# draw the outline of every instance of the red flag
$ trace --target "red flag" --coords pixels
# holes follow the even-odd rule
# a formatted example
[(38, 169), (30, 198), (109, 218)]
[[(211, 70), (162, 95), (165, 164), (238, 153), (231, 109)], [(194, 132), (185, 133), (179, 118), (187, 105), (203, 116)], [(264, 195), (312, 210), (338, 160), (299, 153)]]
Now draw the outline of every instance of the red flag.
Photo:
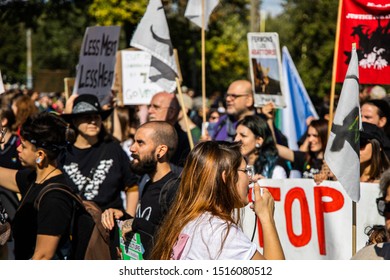
[(341, 9), (340, 22), (339, 47), (337, 59), (336, 82), (343, 82), (346, 74), (351, 54), (350, 47), (353, 42), (357, 44), (357, 52), (359, 63), (360, 84), (390, 84), (390, 7), (389, 0), (343, 0)]

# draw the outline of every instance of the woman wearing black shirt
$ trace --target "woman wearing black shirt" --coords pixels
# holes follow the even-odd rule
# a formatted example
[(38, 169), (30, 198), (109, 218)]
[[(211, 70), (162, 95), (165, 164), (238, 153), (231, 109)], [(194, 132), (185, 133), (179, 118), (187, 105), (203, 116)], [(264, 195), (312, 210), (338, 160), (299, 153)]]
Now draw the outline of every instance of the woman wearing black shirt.
[(0, 167), (0, 180), (4, 188), (21, 194), (22, 200), (14, 218), (12, 229), (15, 242), (15, 259), (63, 259), (68, 257), (64, 250), (67, 246), (69, 241), (69, 232), (73, 208), (72, 199), (64, 193), (57, 191), (52, 191), (43, 196), (40, 204), (39, 211), (34, 207), (34, 203), (41, 190), (50, 183), (66, 183), (65, 178), (61, 171), (57, 168), (56, 159), (59, 153), (67, 143), (66, 135), (67, 125), (60, 117), (50, 113), (41, 113), (30, 118), (23, 124), (20, 131), (21, 143), (17, 149), (19, 158), (23, 166), (28, 168), (19, 171)]

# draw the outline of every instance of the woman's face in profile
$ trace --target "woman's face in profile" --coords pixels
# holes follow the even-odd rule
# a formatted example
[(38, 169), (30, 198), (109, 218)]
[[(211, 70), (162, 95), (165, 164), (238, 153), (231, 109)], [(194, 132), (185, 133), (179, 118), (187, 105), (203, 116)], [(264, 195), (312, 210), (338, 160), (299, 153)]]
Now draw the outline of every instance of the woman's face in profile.
[(239, 169), (237, 170), (238, 174), (238, 179), (237, 186), (238, 194), (239, 194), (242, 205), (240, 206), (242, 207), (246, 206), (249, 202), (248, 196), (249, 186), (250, 181), (248, 176), (246, 167), (247, 163), (243, 158), (242, 160)]

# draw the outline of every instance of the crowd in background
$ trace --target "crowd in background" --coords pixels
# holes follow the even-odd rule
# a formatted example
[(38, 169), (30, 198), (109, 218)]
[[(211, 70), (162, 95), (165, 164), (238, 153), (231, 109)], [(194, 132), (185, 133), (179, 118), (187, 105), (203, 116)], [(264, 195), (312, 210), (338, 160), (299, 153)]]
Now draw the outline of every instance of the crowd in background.
[[(68, 99), (64, 93), (41, 93), (31, 90), (9, 90), (1, 95), (1, 105), (0, 112), (3, 142), (0, 147), (0, 167), (19, 171), (32, 166), (20, 162), (18, 147), (28, 136), (21, 137), (21, 130), (26, 131), (25, 123), (38, 113), (47, 112), (54, 113), (66, 121), (74, 133), (74, 139), (67, 141), (68, 145), (58, 158), (60, 165), (53, 165), (54, 170), (61, 169), (70, 185), (88, 199), (97, 202), (107, 219), (103, 222), (113, 233), (117, 225), (112, 223), (112, 219), (119, 217), (133, 222), (130, 226), (134, 230), (144, 225), (136, 219), (144, 219), (144, 213), (136, 213), (137, 208), (147, 211), (141, 204), (151, 203), (146, 197), (152, 185), (164, 186), (160, 181), (165, 176), (164, 182), (177, 177), (183, 172), (197, 168), (185, 165), (189, 154), (194, 161), (201, 161), (200, 154), (211, 155), (201, 149), (212, 149), (201, 143), (215, 140), (240, 143), (239, 150), (244, 161), (236, 166), (254, 181), (261, 178), (271, 178), (282, 179), (294, 177), (310, 178), (319, 181), (334, 178), (324, 162), (324, 153), (327, 141), (329, 105), (325, 98), (316, 108), (320, 118), (308, 120), (308, 129), (299, 141), (299, 150), (295, 151), (288, 148), (288, 139), (275, 125), (275, 105), (267, 104), (260, 108), (255, 108), (250, 81), (233, 81), (224, 95), (218, 91), (212, 93), (207, 99), (205, 109), (201, 96), (184, 85), (181, 89), (183, 96), (166, 93), (156, 94), (149, 105), (118, 106), (114, 94), (111, 103), (96, 106), (95, 118), (90, 116), (91, 111), (80, 112), (75, 109), (80, 103), (96, 104), (93, 96), (72, 96)], [(383, 175), (390, 166), (390, 98), (382, 86), (362, 86), (360, 90), (361, 111), (364, 131), (360, 133), (360, 150), (361, 182), (379, 183)], [(169, 153), (156, 153), (156, 159), (145, 163), (140, 150), (144, 135), (136, 132), (147, 122), (164, 121), (173, 127), (177, 136), (177, 147), (168, 147)], [(0, 206), (6, 210), (8, 220), (12, 223), (22, 198), (20, 194), (0, 187)], [(103, 162), (101, 156), (107, 152), (116, 154), (112, 164), (108, 159), (102, 168), (111, 169), (102, 175), (91, 174), (96, 162)], [(1, 247), (0, 259), (15, 259), (14, 240), (12, 236), (7, 243)], [(164, 251), (164, 242), (156, 240), (157, 248), (149, 247), (147, 253), (156, 258), (169, 258), (171, 253)], [(183, 213), (178, 201), (171, 198), (174, 209), (172, 214), (184, 217), (196, 213), (204, 218), (210, 218), (194, 208), (193, 212)], [(153, 238), (166, 213), (158, 213), (152, 226), (149, 243), (154, 244)], [(222, 214), (215, 222), (237, 223), (227, 217), (232, 215), (232, 209), (244, 206), (234, 205)], [(261, 257), (284, 258), (282, 249), (275, 245), (280, 241), (274, 237), (270, 242), (278, 253), (274, 255), (266, 253)], [(174, 236), (163, 230), (162, 233), (176, 250), (175, 240), (183, 236), (179, 231)], [(111, 234), (111, 258), (116, 259), (117, 234)], [(251, 244), (245, 239), (248, 258), (260, 258)], [(387, 186), (381, 186), (385, 206), (383, 216), (390, 209), (386, 194)], [(184, 201), (188, 198), (182, 189), (186, 185), (181, 181), (177, 196)], [(92, 122), (98, 127), (96, 135), (82, 126)], [(267, 211), (256, 206), (256, 214), (261, 216), (273, 211), (271, 206)], [(221, 150), (221, 155), (228, 146), (233, 150), (238, 148), (225, 144), (211, 148)], [(188, 220), (184, 232), (193, 230), (192, 220)], [(197, 256), (187, 248), (184, 252), (188, 258)], [(164, 142), (154, 144), (154, 152), (162, 145), (169, 145)], [(175, 222), (169, 219), (164, 222), (170, 226), (175, 226)], [(386, 241), (390, 232), (387, 227), (387, 232), (381, 240)], [(209, 173), (211, 180), (220, 180), (217, 173), (213, 178)], [(150, 125), (158, 135), (159, 127)], [(94, 184), (96, 180), (108, 180), (104, 183)], [(89, 183), (80, 183), (80, 175)], [(206, 132), (202, 132), (205, 120), (207, 124)], [(160, 158), (168, 157), (161, 165)], [(194, 189), (200, 186), (191, 181)], [(174, 258), (181, 258), (182, 250)], [(274, 235), (275, 228), (267, 229)], [(162, 170), (163, 175), (155, 177)], [(327, 175), (318, 179), (319, 174)], [(218, 240), (223, 244), (227, 240)], [(191, 179), (188, 174), (184, 178)]]

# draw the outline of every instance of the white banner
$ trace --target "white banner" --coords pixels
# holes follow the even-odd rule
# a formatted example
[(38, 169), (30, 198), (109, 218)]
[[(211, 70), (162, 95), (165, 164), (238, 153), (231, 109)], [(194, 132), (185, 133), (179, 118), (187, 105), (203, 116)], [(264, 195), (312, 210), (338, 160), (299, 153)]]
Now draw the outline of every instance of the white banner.
[(259, 33), (248, 33), (247, 37), (248, 41), (250, 70), (255, 103), (255, 107), (261, 107), (269, 102), (273, 102), (278, 107), (285, 107), (285, 102), (283, 94), (283, 84), (281, 83), (282, 71), (280, 48), (278, 34), (273, 32), (263, 32)]
[[(259, 181), (260, 185), (268, 188), (275, 199), (275, 217), (278, 233), (287, 259), (292, 260), (349, 260), (352, 256), (352, 236), (353, 232), (352, 219), (352, 201), (338, 181), (324, 181), (319, 187), (310, 179), (293, 179), (277, 180), (265, 179)], [(356, 221), (357, 250), (363, 248), (368, 238), (364, 233), (364, 229), (375, 224), (384, 224), (384, 218), (378, 214), (375, 200), (379, 195), (379, 184), (361, 183), (361, 199), (357, 204)], [(255, 215), (248, 205), (245, 209), (243, 225), (244, 231), (250, 238), (254, 235), (253, 241), (258, 244), (259, 249), (261, 250), (262, 239), (258, 224), (255, 225)]]
[(163, 90), (157, 83), (153, 83), (149, 78), (150, 67), (151, 59), (152, 58), (151, 54), (145, 51), (121, 51), (122, 73), (122, 79), (123, 101), (125, 105), (150, 104), (151, 99), (154, 94)]
[(98, 26), (94, 27), (88, 27), (86, 30), (80, 52), (79, 60), (74, 88), (73, 90), (73, 94), (96, 94), (102, 106), (109, 101), (108, 98), (111, 94), (111, 89), (114, 79), (114, 75), (116, 59), (116, 53), (118, 48), (120, 28), (119, 26)]

